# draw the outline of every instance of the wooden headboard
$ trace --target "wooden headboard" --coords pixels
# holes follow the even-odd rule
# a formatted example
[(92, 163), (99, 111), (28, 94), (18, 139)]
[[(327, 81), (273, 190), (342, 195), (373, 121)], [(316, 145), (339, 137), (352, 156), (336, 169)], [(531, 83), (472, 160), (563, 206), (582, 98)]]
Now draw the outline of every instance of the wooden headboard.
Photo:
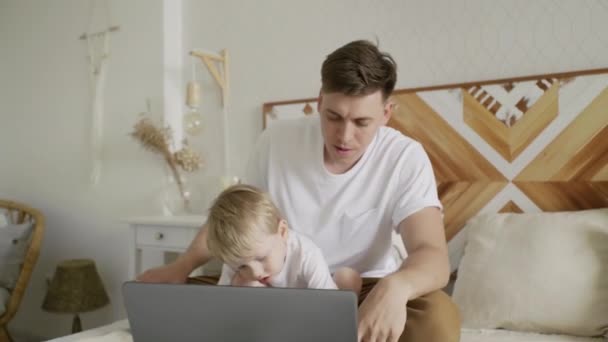
[[(564, 211), (608, 207), (608, 69), (591, 70), (419, 88), (397, 90), (391, 98), (396, 105), (389, 125), (422, 143), (430, 157), (438, 185), (438, 191), (445, 210), (446, 238), (451, 239), (460, 231), (468, 219), (481, 212), (509, 212)], [(316, 115), (316, 98), (264, 103), (263, 108), (264, 128), (275, 120), (284, 120), (305, 115)]]

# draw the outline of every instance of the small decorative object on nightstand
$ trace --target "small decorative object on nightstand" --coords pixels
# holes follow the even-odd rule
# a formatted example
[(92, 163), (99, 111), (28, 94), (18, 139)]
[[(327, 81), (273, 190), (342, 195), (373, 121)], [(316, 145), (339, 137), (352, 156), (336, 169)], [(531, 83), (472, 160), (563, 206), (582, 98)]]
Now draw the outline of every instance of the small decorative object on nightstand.
[(82, 329), (79, 313), (91, 311), (101, 308), (109, 303), (109, 299), (101, 279), (97, 271), (94, 261), (89, 259), (74, 259), (61, 262), (57, 267), (43, 303), (42, 307), (45, 311), (60, 313), (71, 313), (75, 315), (73, 320), (72, 329), (72, 334), (83, 330)]

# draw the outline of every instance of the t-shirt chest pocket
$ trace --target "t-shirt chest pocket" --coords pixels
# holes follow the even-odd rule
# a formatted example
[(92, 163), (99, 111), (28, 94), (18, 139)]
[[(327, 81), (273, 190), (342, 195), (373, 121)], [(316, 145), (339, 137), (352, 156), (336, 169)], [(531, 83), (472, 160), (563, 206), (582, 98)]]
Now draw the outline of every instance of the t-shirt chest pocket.
[(354, 252), (367, 248), (377, 236), (382, 218), (381, 211), (378, 207), (372, 209), (356, 212), (346, 211), (342, 217), (340, 222), (341, 238), (343, 243), (351, 248), (356, 249)]

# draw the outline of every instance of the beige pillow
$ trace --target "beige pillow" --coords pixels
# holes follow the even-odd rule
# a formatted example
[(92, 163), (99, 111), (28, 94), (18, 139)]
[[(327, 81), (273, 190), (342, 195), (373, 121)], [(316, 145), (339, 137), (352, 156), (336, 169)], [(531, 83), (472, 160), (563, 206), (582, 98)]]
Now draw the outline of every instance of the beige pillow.
[(573, 212), (480, 215), (467, 223), (467, 242), (452, 297), (462, 312), (464, 328), (501, 328), (512, 330), (547, 333), (559, 333), (584, 336), (596, 336), (608, 333), (608, 208)]

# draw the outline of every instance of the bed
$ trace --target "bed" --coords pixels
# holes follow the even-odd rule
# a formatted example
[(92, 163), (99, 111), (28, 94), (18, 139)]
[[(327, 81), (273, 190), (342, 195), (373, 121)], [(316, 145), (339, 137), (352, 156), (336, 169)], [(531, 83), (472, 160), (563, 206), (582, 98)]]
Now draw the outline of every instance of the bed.
[[(605, 341), (605, 339), (599, 338), (587, 338), (559, 335), (552, 335), (516, 332), (492, 329), (472, 329), (462, 328), (461, 342), (582, 342)], [(100, 327), (76, 334), (61, 338), (52, 340), (52, 341), (71, 342), (131, 342), (132, 339), (128, 331), (128, 323), (125, 319), (109, 325)]]
[[(608, 265), (608, 208), (587, 210), (514, 214), (510, 213), (482, 214), (468, 220), (465, 229), (467, 233), (466, 246), (451, 293), (463, 316), (462, 342), (547, 342), (606, 341), (608, 337), (599, 337), (608, 333), (608, 280), (606, 269)], [(54, 340), (58, 342), (121, 342), (132, 341), (126, 319), (109, 325)]]
[[(447, 289), (463, 313), (462, 342), (531, 342), (602, 341), (608, 330), (608, 234), (608, 208), (608, 187), (608, 84), (608, 69), (534, 76), (424, 88), (397, 90), (393, 98), (396, 105), (389, 125), (422, 143), (430, 157), (438, 184), (438, 192), (445, 208), (444, 216), (453, 274), (451, 286)], [(263, 107), (264, 127), (271, 125), (276, 121), (315, 115), (316, 98), (266, 103)], [(127, 321), (120, 321), (113, 324), (55, 340), (56, 342), (91, 341), (129, 341)], [(396, 238), (395, 247), (402, 248)]]

